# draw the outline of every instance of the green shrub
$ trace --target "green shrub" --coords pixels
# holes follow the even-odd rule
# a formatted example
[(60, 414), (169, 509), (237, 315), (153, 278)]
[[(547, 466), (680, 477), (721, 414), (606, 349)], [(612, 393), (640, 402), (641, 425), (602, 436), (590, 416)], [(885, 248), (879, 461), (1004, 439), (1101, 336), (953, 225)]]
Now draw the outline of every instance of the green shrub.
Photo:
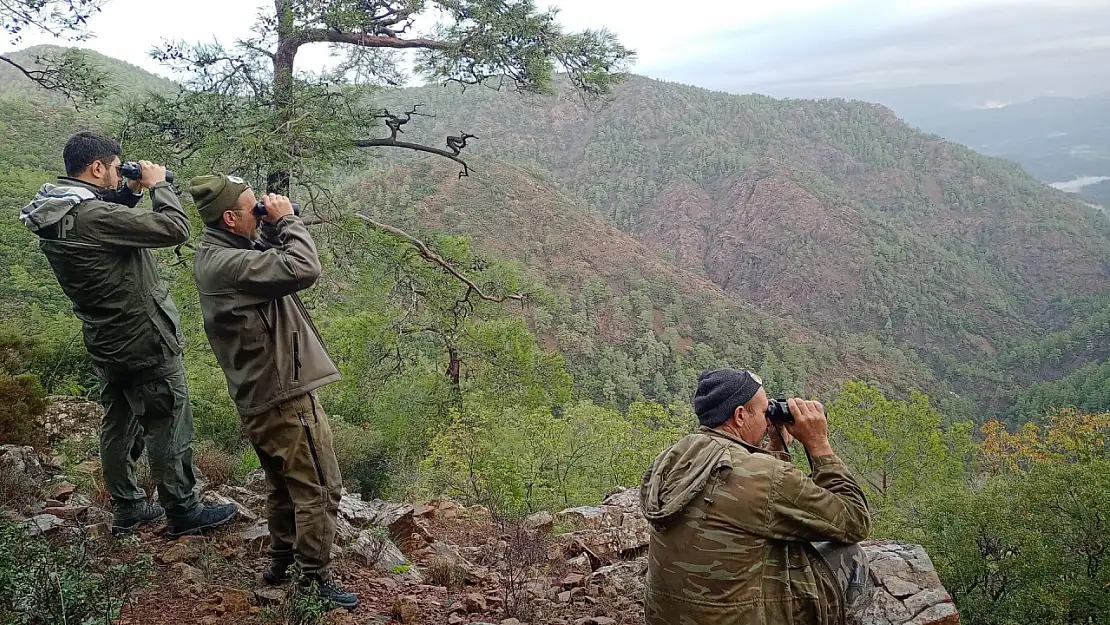
[(31, 374), (14, 375), (0, 375), (0, 444), (41, 446), (45, 444), (44, 432), (37, 418), (44, 414), (46, 407), (45, 394), (38, 378)]
[(339, 417), (333, 416), (330, 422), (336, 456), (346, 487), (350, 490), (373, 496), (380, 494), (389, 481), (389, 456), (383, 445), (381, 435), (367, 426), (349, 424)]
[(83, 541), (55, 544), (41, 536), (31, 536), (19, 525), (0, 526), (0, 622), (15, 625), (50, 625), (66, 623), (79, 623), (85, 625), (111, 625), (132, 591), (146, 584), (151, 567), (149, 556), (126, 560), (113, 551), (118, 544), (114, 541)]

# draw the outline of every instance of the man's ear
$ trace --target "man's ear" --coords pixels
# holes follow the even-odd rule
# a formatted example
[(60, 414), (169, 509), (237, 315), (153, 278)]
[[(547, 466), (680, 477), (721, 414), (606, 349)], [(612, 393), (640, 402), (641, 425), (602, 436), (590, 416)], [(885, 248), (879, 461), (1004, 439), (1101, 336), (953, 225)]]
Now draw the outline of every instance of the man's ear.
[(732, 419), (738, 422), (742, 421), (744, 406), (742, 405), (736, 408), (732, 416)]
[(229, 228), (234, 228), (234, 219), (235, 219), (233, 211), (223, 211), (221, 218), (224, 225)]

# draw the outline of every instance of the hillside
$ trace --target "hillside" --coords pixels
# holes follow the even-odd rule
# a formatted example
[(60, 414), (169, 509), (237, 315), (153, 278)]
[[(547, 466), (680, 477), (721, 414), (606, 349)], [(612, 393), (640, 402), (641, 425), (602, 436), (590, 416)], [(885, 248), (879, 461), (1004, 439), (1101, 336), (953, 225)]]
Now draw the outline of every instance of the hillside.
[(788, 317), (827, 334), (866, 333), (919, 354), (943, 375), (955, 377), (953, 363), (990, 358), (1049, 332), (1064, 330), (1075, 316), (1058, 314), (1061, 303), (1072, 297), (1105, 295), (1110, 287), (1110, 222), (1094, 208), (1045, 186), (1013, 165), (912, 129), (883, 107), (858, 102), (779, 100), (758, 96), (736, 96), (634, 77), (603, 107), (591, 112), (569, 92), (550, 99), (527, 99), (480, 89), (420, 88), (378, 95), (393, 109), (417, 102), (438, 117), (410, 128), (411, 137), (430, 141), (464, 129), (480, 136), (473, 153), (527, 164), (550, 173), (563, 192), (644, 242), (681, 268), (707, 278), (731, 294), (768, 313)]

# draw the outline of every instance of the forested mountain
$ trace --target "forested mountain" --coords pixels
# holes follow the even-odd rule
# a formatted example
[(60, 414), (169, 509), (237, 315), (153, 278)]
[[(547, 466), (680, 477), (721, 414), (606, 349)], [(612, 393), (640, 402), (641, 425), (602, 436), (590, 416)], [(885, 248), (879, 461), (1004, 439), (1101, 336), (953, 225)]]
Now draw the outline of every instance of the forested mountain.
[[(444, 232), (472, 237), (483, 254), (520, 264), (543, 291), (524, 312), (531, 332), (564, 356), (582, 395), (621, 407), (642, 398), (682, 402), (696, 368), (722, 362), (760, 367), (778, 389), (817, 392), (844, 378), (869, 378), (899, 393), (917, 387), (969, 402), (984, 399), (990, 412), (1033, 414), (1044, 407), (1026, 388), (1093, 371), (1107, 356), (1096, 315), (1110, 288), (1110, 221), (1097, 211), (1035, 180), (1015, 166), (915, 130), (878, 105), (839, 100), (811, 101), (730, 95), (632, 76), (605, 104), (587, 106), (570, 90), (549, 98), (525, 98), (482, 88), (429, 87), (376, 91), (372, 97), (396, 113), (419, 103), (424, 113), (405, 126), (405, 138), (439, 146), (444, 136), (465, 131), (479, 136), (467, 150), (475, 172), (459, 180), (455, 166), (398, 151), (372, 151), (330, 176), (342, 201), (418, 233)], [(61, 141), (73, 128), (98, 122), (13, 80), (4, 79), (4, 158), (13, 175), (27, 181), (55, 168)], [(107, 62), (122, 95), (167, 87), (167, 82), (116, 61)]]

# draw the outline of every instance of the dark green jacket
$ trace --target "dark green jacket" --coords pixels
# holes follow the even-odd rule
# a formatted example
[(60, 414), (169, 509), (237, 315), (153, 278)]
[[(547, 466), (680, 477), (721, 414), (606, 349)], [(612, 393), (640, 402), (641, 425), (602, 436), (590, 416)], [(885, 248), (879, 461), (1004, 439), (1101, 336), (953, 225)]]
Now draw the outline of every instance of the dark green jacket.
[(160, 275), (150, 249), (180, 245), (189, 239), (189, 222), (172, 187), (162, 182), (151, 190), (153, 210), (133, 207), (139, 196), (121, 195), (75, 179), (62, 177), (54, 184), (46, 184), (21, 212), (20, 219), (36, 236), (66, 296), (71, 300), (75, 315), (82, 321), (84, 341), (93, 364), (109, 379), (134, 379), (137, 373), (154, 370), (183, 349), (179, 313)]
[(843, 621), (843, 604), (837, 580), (811, 543), (817, 541), (856, 543), (867, 537), (871, 521), (864, 493), (840, 459), (834, 455), (813, 458), (813, 474), (809, 478), (788, 461), (718, 431), (703, 427), (660, 454), (645, 474), (640, 498), (645, 517), (652, 523), (645, 596), (647, 625), (717, 625), (754, 623), (764, 625), (836, 625)]
[(227, 379), (229, 391), (243, 417), (256, 416), (289, 400), (339, 379), (340, 375), (297, 293), (311, 286), (321, 275), (321, 267), (314, 242), (300, 218), (287, 215), (275, 225), (264, 225), (259, 243), (222, 229), (207, 228), (197, 249), (194, 270), (207, 337)]

